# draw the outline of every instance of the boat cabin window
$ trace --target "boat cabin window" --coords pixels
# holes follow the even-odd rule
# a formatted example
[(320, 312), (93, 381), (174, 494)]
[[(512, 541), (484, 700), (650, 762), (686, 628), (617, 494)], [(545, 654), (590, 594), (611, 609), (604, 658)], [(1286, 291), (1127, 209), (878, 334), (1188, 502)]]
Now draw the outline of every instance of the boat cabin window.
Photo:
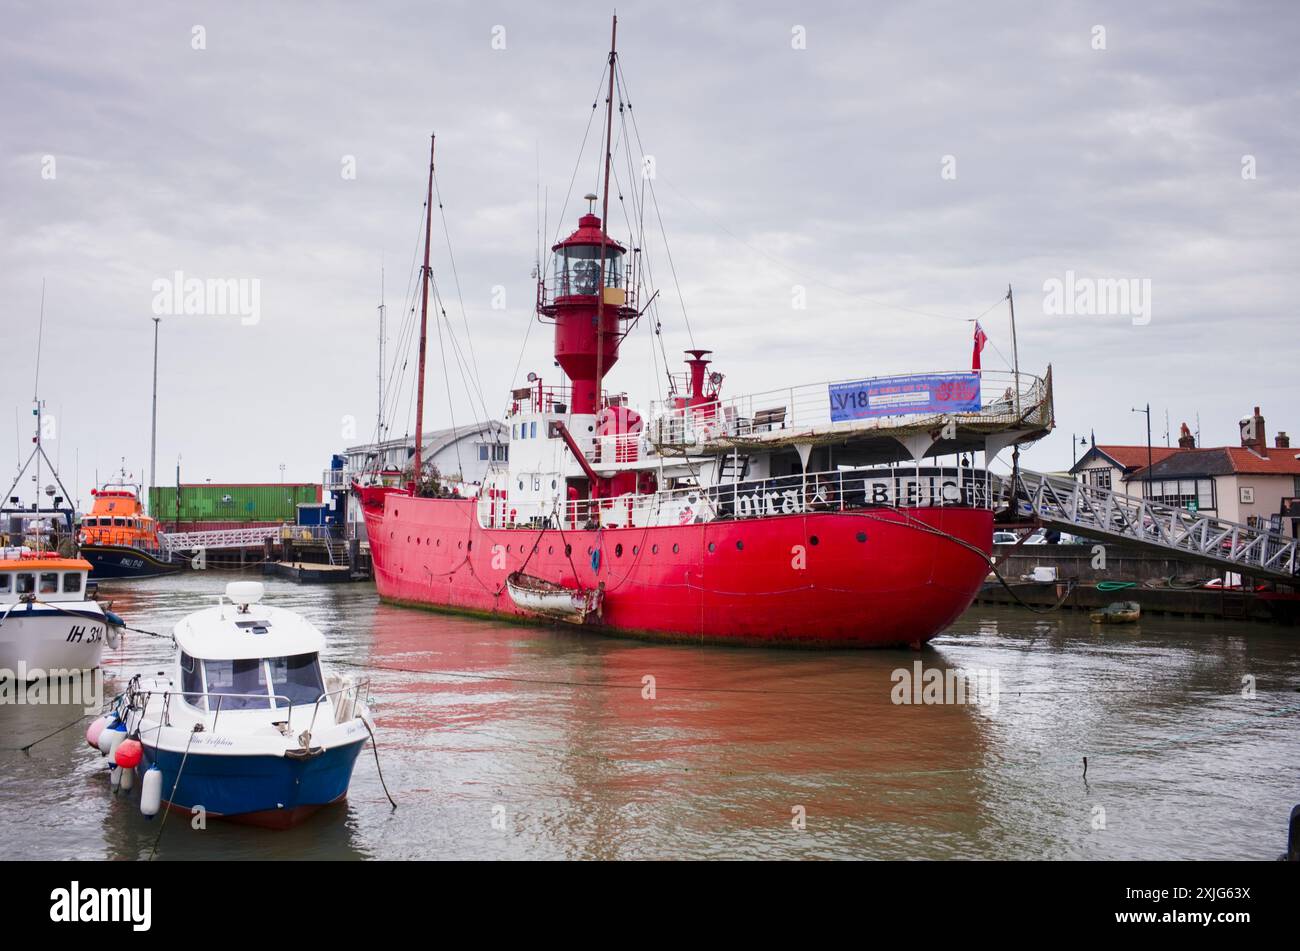
[(6, 572), (4, 573), (0, 573), (0, 593), (7, 593), (10, 591), (12, 583), (12, 575)]
[(268, 660), (271, 673), (271, 693), (278, 696), (273, 702), (276, 707), (285, 705), (285, 697), (292, 704), (314, 703), (324, 692), (318, 656), (315, 652), (284, 657), (272, 658)]
[(216, 710), (219, 704), (221, 710), (254, 709), (267, 709), (268, 700), (264, 666), (260, 658), (247, 659), (203, 660), (203, 665), (205, 673), (209, 710)]
[(126, 521), (123, 517), (115, 517), (113, 520), (113, 525), (117, 527), (123, 527)]
[(20, 573), (16, 575), (16, 584), (15, 589), (17, 594), (30, 594), (35, 592), (35, 575), (28, 573)]
[(186, 702), (199, 707), (203, 706), (203, 688), (199, 664), (194, 658), (182, 651), (180, 655), (180, 665), (183, 696)]
[(82, 575), (78, 572), (69, 572), (64, 574), (63, 579), (63, 593), (76, 593), (82, 591)]
[(40, 575), (40, 579), (39, 594), (58, 593), (58, 573), (54, 572), (47, 572)]

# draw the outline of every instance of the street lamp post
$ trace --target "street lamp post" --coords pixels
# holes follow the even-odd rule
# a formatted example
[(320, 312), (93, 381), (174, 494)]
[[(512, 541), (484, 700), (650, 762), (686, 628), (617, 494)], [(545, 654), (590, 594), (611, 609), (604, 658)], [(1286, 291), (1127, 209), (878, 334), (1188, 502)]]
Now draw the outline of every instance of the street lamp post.
[(1147, 445), (1148, 465), (1146, 470), (1145, 487), (1145, 498), (1151, 499), (1151, 494), (1150, 490), (1151, 480), (1152, 452), (1151, 430), (1150, 407), (1149, 402), (1144, 409), (1132, 408), (1131, 411), (1137, 413), (1143, 413), (1146, 415), (1147, 435)]

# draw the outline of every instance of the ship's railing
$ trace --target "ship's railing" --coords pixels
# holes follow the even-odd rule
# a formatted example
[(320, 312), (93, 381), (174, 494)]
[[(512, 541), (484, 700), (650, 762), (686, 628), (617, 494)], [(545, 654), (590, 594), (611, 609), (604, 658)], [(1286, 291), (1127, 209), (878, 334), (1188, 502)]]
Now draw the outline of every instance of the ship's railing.
[(906, 507), (993, 507), (996, 500), (987, 472), (966, 467), (898, 467), (885, 469), (828, 471), (665, 490), (647, 494), (629, 494), (607, 499), (524, 501), (487, 497), (478, 501), (478, 517), (482, 527), (538, 529), (549, 526), (570, 529), (692, 524), (723, 519), (745, 519), (787, 514)]
[(318, 525), (285, 525), (280, 527), (279, 534), (280, 539), (284, 541), (335, 540), (345, 539), (344, 527), (338, 523)]
[[(179, 697), (188, 704), (212, 716), (210, 731), (216, 732), (220, 717), (227, 701), (242, 700), (261, 701), (258, 705), (231, 707), (241, 711), (285, 711), (285, 723), (292, 725), (295, 708), (301, 710), (312, 707), (312, 715), (308, 725), (309, 732), (314, 727), (322, 702), (335, 697), (342, 698), (352, 694), (351, 705), (340, 703), (335, 705), (337, 723), (350, 717), (337, 717), (340, 710), (355, 710), (364, 690), (368, 693), (371, 682), (367, 679), (319, 694), (315, 701), (295, 701), (283, 694), (210, 692), (175, 690), (156, 692), (163, 699), (162, 723), (171, 727), (170, 704), (172, 697)], [(133, 693), (132, 698), (140, 698), (145, 704), (156, 693), (152, 691), (138, 690)], [(216, 699), (215, 705), (210, 701)]]
[(587, 455), (589, 460), (597, 469), (601, 466), (634, 462), (646, 455), (651, 445), (644, 430), (639, 428), (638, 431), (595, 436), (592, 452)]
[[(846, 380), (823, 382), (732, 397), (688, 407), (679, 407), (668, 401), (651, 403), (649, 436), (657, 446), (699, 446), (716, 440), (765, 438), (767, 433), (832, 426), (830, 388), (866, 381)], [(981, 371), (979, 383), (980, 410), (959, 411), (958, 415), (977, 416), (980, 422), (1017, 423), (1046, 398), (1048, 384), (1044, 379), (1024, 372), (1018, 375), (1004, 371)], [(874, 416), (860, 421), (884, 426), (896, 425), (909, 418), (922, 419), (944, 415), (930, 410)], [(907, 377), (873, 378), (872, 384), (884, 384)], [(952, 371), (967, 377), (971, 371)]]
[[(547, 275), (540, 285), (540, 304), (545, 306), (560, 298), (580, 296), (596, 298), (599, 281), (598, 266), (587, 270), (576, 270), (572, 268)], [(608, 268), (605, 275), (605, 287), (612, 290), (626, 290), (625, 306), (635, 307), (635, 288), (626, 287), (625, 276), (620, 270)], [(606, 302), (608, 307), (613, 303), (608, 296)]]
[(322, 471), (322, 491), (343, 491), (349, 488), (356, 473), (348, 469), (337, 469), (331, 468)]
[(165, 555), (166, 551), (163, 545), (153, 543), (138, 530), (128, 529), (103, 529), (92, 527), (81, 528), (82, 545), (107, 545), (128, 547), (154, 555)]

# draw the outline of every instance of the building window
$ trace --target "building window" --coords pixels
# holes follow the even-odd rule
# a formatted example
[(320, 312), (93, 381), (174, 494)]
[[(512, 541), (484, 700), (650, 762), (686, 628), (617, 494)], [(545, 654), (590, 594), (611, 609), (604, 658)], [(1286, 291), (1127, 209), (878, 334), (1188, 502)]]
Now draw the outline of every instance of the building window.
[(479, 444), (478, 449), (478, 456), (480, 461), (489, 461), (489, 446), (485, 444)]
[(501, 444), (493, 445), (493, 457), (494, 461), (504, 462), (508, 460), (508, 445)]
[(1085, 470), (1085, 481), (1096, 487), (1109, 490), (1112, 488), (1112, 469), (1107, 467)]
[(1162, 480), (1142, 481), (1143, 495), (1151, 501), (1174, 507), (1189, 509), (1194, 511), (1214, 509), (1213, 479), (1182, 479), (1180, 480)]

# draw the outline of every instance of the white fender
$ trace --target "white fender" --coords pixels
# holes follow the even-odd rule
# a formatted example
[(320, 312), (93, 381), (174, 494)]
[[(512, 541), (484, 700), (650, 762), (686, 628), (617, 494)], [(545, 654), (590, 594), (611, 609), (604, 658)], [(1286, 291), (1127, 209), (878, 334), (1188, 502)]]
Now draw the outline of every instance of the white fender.
[(109, 754), (115, 735), (119, 735), (124, 738), (125, 734), (124, 730), (116, 729), (121, 724), (114, 718), (112, 722), (108, 725), (100, 732), (97, 743), (97, 747), (103, 756)]
[(122, 792), (128, 792), (134, 787), (135, 770), (126, 768), (118, 768), (121, 773), (120, 784), (120, 788)]
[(156, 766), (151, 766), (144, 774), (142, 781), (140, 809), (143, 815), (151, 817), (157, 814), (160, 809), (163, 778), (161, 770)]

